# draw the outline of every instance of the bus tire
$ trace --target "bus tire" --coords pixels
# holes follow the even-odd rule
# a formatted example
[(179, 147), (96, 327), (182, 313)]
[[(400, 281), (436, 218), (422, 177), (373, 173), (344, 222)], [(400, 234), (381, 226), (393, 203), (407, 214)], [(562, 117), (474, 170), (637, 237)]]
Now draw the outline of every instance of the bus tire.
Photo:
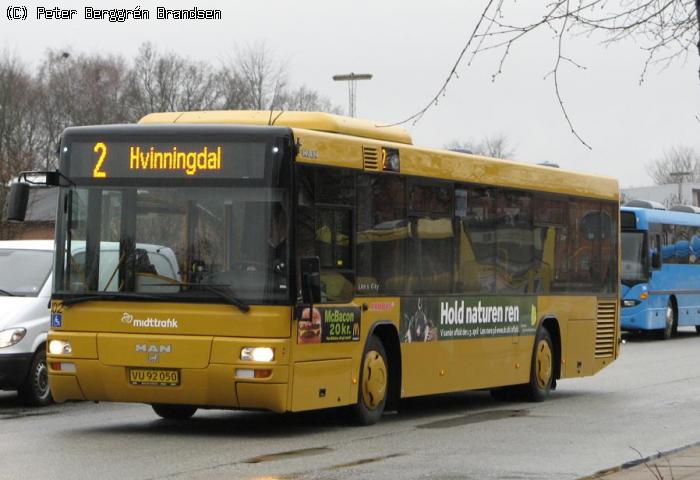
[(384, 346), (376, 335), (372, 335), (368, 338), (363, 355), (359, 375), (358, 402), (350, 407), (350, 413), (352, 422), (358, 425), (371, 425), (379, 421), (384, 410), (387, 399), (389, 383), (389, 364)]
[(197, 410), (197, 407), (186, 405), (158, 404), (152, 404), (151, 406), (156, 414), (164, 419), (173, 420), (186, 420), (192, 417)]
[(545, 400), (548, 396), (552, 388), (554, 380), (554, 352), (550, 332), (545, 328), (540, 328), (537, 333), (535, 339), (533, 349), (530, 372), (530, 382), (524, 385), (524, 398), (529, 401), (534, 402), (540, 402)]
[(659, 332), (659, 337), (664, 340), (667, 340), (671, 338), (676, 334), (677, 330), (677, 318), (676, 309), (673, 300), (669, 299), (667, 306), (666, 312), (665, 325), (663, 329)]
[(700, 334), (700, 325), (695, 325), (695, 328), (696, 334)]
[(48, 380), (48, 368), (46, 358), (45, 345), (41, 346), (34, 356), (27, 377), (24, 382), (20, 387), (18, 391), (21, 401), (25, 404), (31, 406), (45, 406), (51, 404), (53, 400), (50, 390)]

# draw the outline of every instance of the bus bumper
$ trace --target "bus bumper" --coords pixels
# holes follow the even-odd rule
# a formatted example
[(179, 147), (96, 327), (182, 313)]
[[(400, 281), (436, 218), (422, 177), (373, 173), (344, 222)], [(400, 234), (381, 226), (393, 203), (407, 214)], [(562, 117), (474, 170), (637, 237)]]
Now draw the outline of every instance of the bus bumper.
[[(289, 371), (289, 366), (265, 367), (271, 374), (265, 378), (237, 378), (237, 371), (251, 370), (250, 365), (241, 366), (220, 364), (212, 364), (202, 369), (179, 369), (181, 384), (174, 386), (134, 385), (129, 382), (127, 367), (102, 365), (99, 360), (75, 359), (57, 361), (53, 357), (49, 362), (49, 381), (54, 399), (58, 402), (69, 400), (81, 400), (148, 403), (165, 403), (227, 408), (256, 409), (283, 412), (287, 410), (287, 394)], [(67, 363), (71, 373), (64, 372)]]

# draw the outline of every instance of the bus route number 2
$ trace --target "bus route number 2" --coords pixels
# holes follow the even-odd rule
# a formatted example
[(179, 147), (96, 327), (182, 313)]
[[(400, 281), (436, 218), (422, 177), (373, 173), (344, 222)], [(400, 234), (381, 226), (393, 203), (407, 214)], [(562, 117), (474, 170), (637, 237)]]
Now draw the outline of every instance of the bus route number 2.
[(106, 178), (107, 176), (106, 172), (102, 170), (102, 166), (105, 159), (107, 155), (108, 151), (107, 145), (103, 142), (99, 142), (94, 145), (93, 151), (98, 155), (97, 161), (93, 170), (93, 178)]

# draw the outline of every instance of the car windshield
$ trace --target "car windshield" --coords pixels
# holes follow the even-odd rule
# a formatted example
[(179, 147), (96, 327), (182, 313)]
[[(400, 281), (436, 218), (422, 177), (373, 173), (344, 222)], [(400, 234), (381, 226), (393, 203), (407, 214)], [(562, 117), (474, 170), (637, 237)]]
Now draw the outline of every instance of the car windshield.
[(646, 264), (647, 254), (644, 250), (644, 236), (643, 232), (622, 232), (621, 237), (621, 254), (622, 259), (621, 272), (621, 278), (623, 283), (628, 282), (638, 282), (647, 280), (647, 272), (645, 266)]
[(268, 187), (172, 187), (150, 187), (75, 188), (65, 192), (69, 199), (69, 214), (63, 223), (65, 244), (61, 267), (57, 269), (56, 289), (58, 293), (91, 295), (108, 292), (147, 293), (183, 300), (221, 301), (221, 296), (211, 288), (221, 289), (248, 303), (285, 301), (289, 298), (286, 190)]
[(41, 290), (51, 270), (53, 251), (18, 249), (11, 249), (0, 249), (0, 296), (37, 296)]

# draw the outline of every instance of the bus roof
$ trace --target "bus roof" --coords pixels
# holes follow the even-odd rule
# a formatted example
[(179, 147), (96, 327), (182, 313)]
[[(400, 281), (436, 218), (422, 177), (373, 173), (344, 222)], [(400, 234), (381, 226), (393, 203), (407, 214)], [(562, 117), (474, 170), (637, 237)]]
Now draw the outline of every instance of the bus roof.
[(315, 112), (281, 111), (259, 111), (245, 110), (241, 111), (229, 110), (215, 111), (172, 112), (148, 114), (140, 120), (139, 124), (164, 123), (265, 125), (269, 125), (273, 119), (275, 126), (283, 126), (341, 134), (388, 141), (405, 144), (412, 144), (412, 139), (410, 135), (405, 129), (398, 127), (383, 127), (374, 122), (326, 113)]
[[(607, 177), (573, 172), (561, 169), (444, 150), (414, 147), (410, 136), (403, 128), (379, 126), (374, 122), (324, 113), (312, 112), (273, 112), (274, 125), (288, 127), (293, 130), (296, 141), (303, 147), (296, 161), (303, 163), (326, 165), (370, 171), (383, 171), (379, 159), (384, 148), (394, 148), (400, 150), (400, 173), (410, 175), (517, 189), (532, 190), (557, 194), (601, 199), (619, 202), (619, 186), (617, 180)], [(270, 122), (270, 111), (201, 111), (187, 112), (154, 113), (141, 118), (139, 124), (231, 124), (267, 126)]]
[(648, 229), (648, 225), (653, 223), (679, 225), (700, 226), (700, 214), (688, 213), (675, 211), (648, 209), (629, 207), (622, 207), (621, 211), (634, 212), (637, 219), (637, 229)]

